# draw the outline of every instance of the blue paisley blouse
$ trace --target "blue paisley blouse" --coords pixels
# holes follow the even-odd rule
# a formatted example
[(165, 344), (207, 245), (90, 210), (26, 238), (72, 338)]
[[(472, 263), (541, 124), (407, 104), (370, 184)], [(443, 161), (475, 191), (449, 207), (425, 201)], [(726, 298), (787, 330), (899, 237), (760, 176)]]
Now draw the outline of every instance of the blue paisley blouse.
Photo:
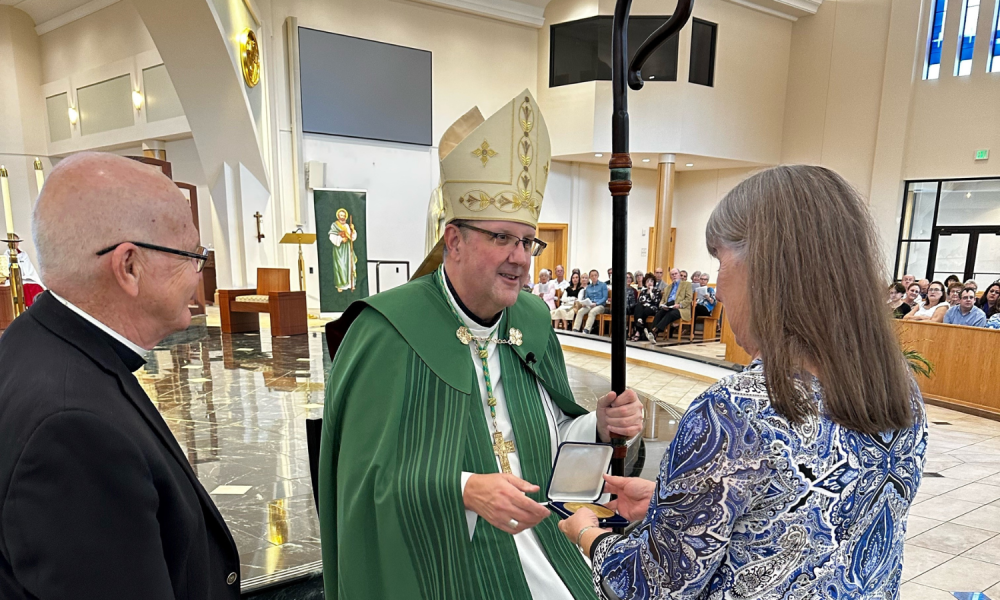
[[(646, 518), (627, 536), (606, 535), (592, 548), (596, 590), (602, 599), (812, 599), (816, 598), (893, 599), (898, 598), (907, 514), (921, 480), (927, 441), (926, 417), (920, 394), (914, 383), (914, 427), (874, 436), (852, 431), (820, 416), (793, 426), (770, 406), (761, 362), (755, 361), (743, 372), (719, 381), (693, 402), (679, 423), (679, 431), (661, 465), (656, 488)], [(810, 391), (822, 407), (822, 390), (814, 379)]]

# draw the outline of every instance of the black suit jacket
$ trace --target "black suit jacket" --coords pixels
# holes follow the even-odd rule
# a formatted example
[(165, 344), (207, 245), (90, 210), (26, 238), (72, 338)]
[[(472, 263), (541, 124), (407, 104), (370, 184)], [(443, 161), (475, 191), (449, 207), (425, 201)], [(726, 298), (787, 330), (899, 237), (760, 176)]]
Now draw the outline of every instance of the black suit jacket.
[(239, 556), (230, 532), (207, 492), (200, 484), (170, 430), (131, 372), (144, 363), (139, 356), (56, 300), (50, 293), (43, 293), (26, 313), (16, 319), (0, 339), (0, 599), (135, 599), (150, 600), (239, 598)]

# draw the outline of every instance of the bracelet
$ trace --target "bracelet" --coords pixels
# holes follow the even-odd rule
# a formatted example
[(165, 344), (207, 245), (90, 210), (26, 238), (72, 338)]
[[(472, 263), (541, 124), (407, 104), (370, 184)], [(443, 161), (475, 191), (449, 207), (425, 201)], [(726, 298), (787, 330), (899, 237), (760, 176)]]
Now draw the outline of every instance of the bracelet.
[(595, 526), (586, 526), (579, 531), (578, 537), (576, 541), (576, 545), (582, 549), (583, 549), (581, 544), (584, 533), (588, 530), (597, 527)]

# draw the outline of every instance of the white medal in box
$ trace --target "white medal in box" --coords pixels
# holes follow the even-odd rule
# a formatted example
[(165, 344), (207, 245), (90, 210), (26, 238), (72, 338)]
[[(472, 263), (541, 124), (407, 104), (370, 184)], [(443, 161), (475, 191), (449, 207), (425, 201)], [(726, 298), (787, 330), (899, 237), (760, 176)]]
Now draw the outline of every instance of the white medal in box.
[(588, 508), (596, 514), (601, 527), (623, 527), (628, 525), (629, 521), (605, 506), (596, 503), (602, 494), (604, 486), (603, 474), (608, 473), (613, 453), (613, 447), (608, 444), (573, 442), (565, 442), (559, 445), (549, 484), (547, 495), (549, 501), (548, 508), (562, 519), (568, 518), (581, 508)]

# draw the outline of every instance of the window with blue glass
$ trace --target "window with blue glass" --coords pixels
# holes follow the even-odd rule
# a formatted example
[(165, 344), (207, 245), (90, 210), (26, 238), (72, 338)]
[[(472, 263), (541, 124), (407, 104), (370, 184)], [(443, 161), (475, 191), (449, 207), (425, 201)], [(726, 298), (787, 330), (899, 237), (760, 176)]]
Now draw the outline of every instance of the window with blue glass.
[(939, 77), (944, 33), (944, 28), (947, 4), (947, 0), (933, 0), (932, 7), (931, 24), (929, 34), (929, 42), (927, 54), (927, 58), (924, 71), (924, 79), (936, 79)]
[(987, 64), (987, 72), (1000, 72), (1000, 3), (998, 3), (997, 9), (995, 14), (992, 31), (989, 56), (989, 60)]
[(965, 5), (961, 17), (961, 24), (957, 58), (955, 70), (955, 75), (960, 76), (971, 75), (980, 4), (980, 0), (965, 0)]

